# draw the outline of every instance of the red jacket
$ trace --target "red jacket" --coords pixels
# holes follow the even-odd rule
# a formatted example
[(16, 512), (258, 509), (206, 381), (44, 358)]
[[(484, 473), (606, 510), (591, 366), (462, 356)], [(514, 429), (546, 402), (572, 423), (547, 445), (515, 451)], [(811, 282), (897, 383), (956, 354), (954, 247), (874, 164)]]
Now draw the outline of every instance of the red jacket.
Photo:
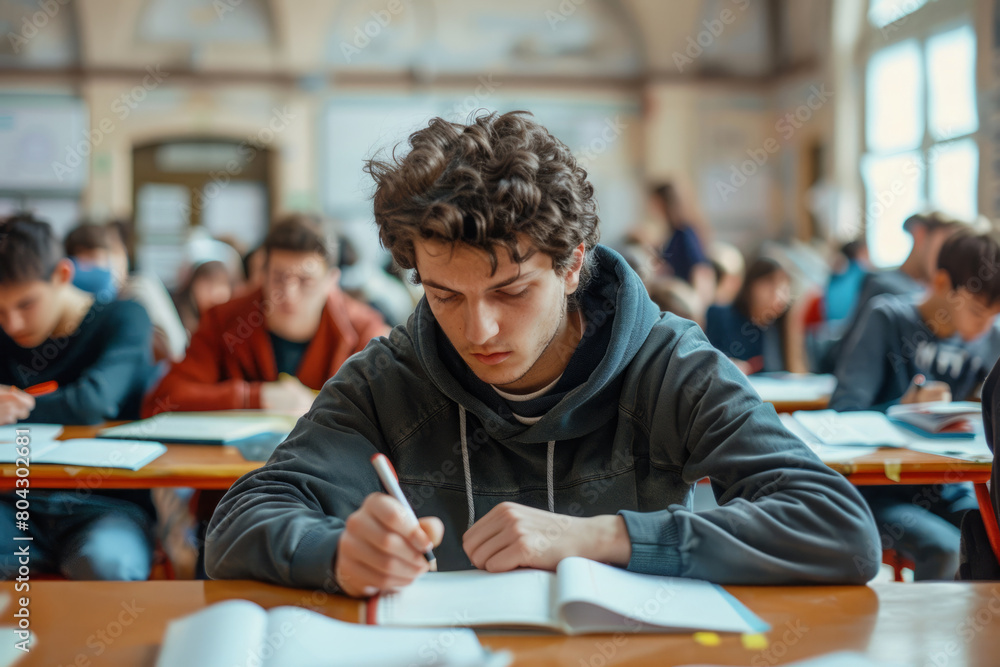
[[(143, 418), (165, 411), (199, 411), (261, 408), (260, 392), (262, 383), (278, 381), (275, 358), (264, 315), (263, 292), (259, 290), (215, 307), (204, 314), (182, 361), (175, 364), (154, 390), (145, 397), (142, 412)], [(389, 328), (377, 311), (335, 290), (329, 297), (321, 318), (319, 328), (306, 350), (296, 375), (304, 385), (317, 390), (334, 374), (349, 356), (363, 349), (370, 339), (388, 334)]]

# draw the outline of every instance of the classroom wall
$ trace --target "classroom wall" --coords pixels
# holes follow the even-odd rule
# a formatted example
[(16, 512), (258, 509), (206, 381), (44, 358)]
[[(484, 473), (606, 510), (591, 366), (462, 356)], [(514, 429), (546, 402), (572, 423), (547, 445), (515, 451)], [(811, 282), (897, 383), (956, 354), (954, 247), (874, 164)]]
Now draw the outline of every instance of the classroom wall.
[[(596, 80), (573, 77), (586, 70), (586, 61), (559, 65), (569, 76), (565, 82), (544, 74), (537, 81), (513, 71), (415, 74), (397, 70), (361, 76), (339, 61), (338, 40), (360, 25), (376, 2), (277, 1), (268, 3), (246, 0), (220, 16), (188, 17), (198, 30), (221, 30), (236, 20), (256, 21), (268, 31), (251, 44), (205, 42), (196, 48), (187, 43), (135, 38), (145, 10), (156, 4), (131, 0), (80, 0), (75, 16), (83, 59), (92, 70), (86, 77), (68, 71), (61, 81), (49, 74), (46, 86), (83, 99), (88, 108), (90, 131), (104, 136), (87, 161), (88, 178), (82, 193), (82, 212), (97, 218), (130, 214), (132, 207), (131, 147), (152, 141), (196, 137), (258, 140), (275, 149), (274, 184), (277, 208), (339, 210), (329, 205), (330, 163), (339, 157), (322, 130), (332, 104), (380, 95), (401, 99), (398, 114), (414, 113), (421, 100), (475, 98), (482, 75), (502, 84), (498, 92), (482, 100), (483, 106), (571, 99), (592, 109), (606, 102), (609, 118), (623, 112), (626, 127), (590, 161), (601, 200), (606, 242), (619, 240), (628, 226), (646, 216), (641, 188), (645, 181), (670, 178), (685, 182), (696, 198), (696, 207), (713, 224), (717, 237), (752, 253), (764, 238), (804, 238), (808, 216), (804, 164), (812, 144), (833, 145), (837, 120), (829, 102), (803, 112), (815, 87), (831, 80), (828, 53), (831, 5), (827, 0), (785, 4), (781, 72), (775, 75), (762, 42), (768, 35), (762, 3), (725, 2), (667, 3), (649, 0), (558, 5), (551, 29), (558, 39), (583, 26), (614, 22), (610, 39), (630, 41), (636, 57), (620, 61), (621, 73)], [(734, 18), (689, 64), (681, 58), (704, 33), (707, 22), (717, 25), (727, 10)], [(0, 102), (37, 87), (30, 73), (0, 79)], [(428, 20), (412, 3), (406, 3), (396, 27), (404, 34), (406, 12), (413, 14), (412, 23)], [(294, 117), (279, 132), (261, 132), (285, 109)], [(570, 133), (563, 137), (577, 153), (587, 152), (588, 136)], [(375, 41), (369, 51), (389, 50), (386, 62), (393, 63), (392, 40)], [(438, 11), (439, 26), (422, 30), (450, 30), (446, 12)], [(581, 131), (601, 133), (600, 122), (587, 122)], [(456, 10), (452, 0), (436, 0), (435, 7)], [(160, 80), (136, 64), (153, 63)], [(143, 97), (125, 108), (122, 95)], [(786, 114), (798, 112), (805, 120), (787, 122)], [(833, 180), (843, 179), (828, 156)]]

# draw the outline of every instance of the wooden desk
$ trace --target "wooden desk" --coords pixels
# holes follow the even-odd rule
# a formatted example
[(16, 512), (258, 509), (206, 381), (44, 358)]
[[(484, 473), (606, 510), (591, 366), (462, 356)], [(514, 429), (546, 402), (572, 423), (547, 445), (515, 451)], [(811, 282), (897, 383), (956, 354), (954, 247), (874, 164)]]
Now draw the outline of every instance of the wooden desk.
[(983, 484), (989, 480), (992, 466), (991, 462), (974, 462), (934, 454), (894, 448), (881, 448), (846, 462), (827, 462), (829, 467), (843, 474), (855, 485), (880, 485), (897, 483), (910, 484), (931, 484), (969, 482)]
[[(261, 462), (246, 461), (236, 448), (227, 446), (167, 445), (167, 452), (138, 471), (118, 469), (36, 464), (31, 466), (31, 484), (34, 488), (57, 489), (146, 489), (158, 487), (190, 487), (202, 489), (227, 489), (242, 475), (261, 466)], [(94, 426), (67, 426), (61, 438), (92, 438), (104, 425)], [(14, 489), (17, 468), (12, 464), (1, 464), (0, 469), (0, 491)]]
[[(766, 650), (747, 650), (736, 635), (723, 635), (720, 647), (699, 646), (690, 635), (596, 635), (577, 637), (480, 633), (482, 643), (493, 648), (512, 650), (517, 667), (600, 665), (631, 666), (700, 663), (739, 665), (779, 665), (837, 650), (856, 650), (882, 662), (892, 660), (914, 665), (994, 665), (1000, 652), (1000, 584), (920, 583), (846, 587), (727, 587), (732, 593), (771, 625)], [(59, 665), (153, 666), (167, 621), (218, 601), (237, 597), (248, 599), (268, 608), (287, 604), (306, 606), (338, 619), (353, 622), (360, 618), (359, 602), (308, 590), (287, 589), (253, 582), (190, 581), (178, 582), (31, 582), (29, 609), (38, 644), (20, 665), (53, 667)], [(3, 582), (1, 588), (16, 599), (12, 582)], [(12, 602), (3, 613), (9, 624)]]

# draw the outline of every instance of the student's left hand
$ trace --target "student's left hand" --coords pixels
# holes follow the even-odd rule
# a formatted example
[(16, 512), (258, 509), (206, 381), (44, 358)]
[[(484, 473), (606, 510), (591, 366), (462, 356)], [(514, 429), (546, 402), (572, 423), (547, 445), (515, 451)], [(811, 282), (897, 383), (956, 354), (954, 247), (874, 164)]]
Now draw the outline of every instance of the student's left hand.
[(554, 570), (562, 559), (571, 556), (578, 556), (616, 565), (626, 566), (631, 556), (631, 543), (622, 516), (608, 515), (585, 518), (558, 514), (510, 502), (505, 502), (498, 505), (476, 522), (463, 536), (463, 548), (476, 568), (494, 572), (509, 571), (520, 567)]
[(19, 389), (5, 385), (0, 385), (0, 424), (11, 424), (27, 418), (35, 406), (35, 401), (33, 396)]

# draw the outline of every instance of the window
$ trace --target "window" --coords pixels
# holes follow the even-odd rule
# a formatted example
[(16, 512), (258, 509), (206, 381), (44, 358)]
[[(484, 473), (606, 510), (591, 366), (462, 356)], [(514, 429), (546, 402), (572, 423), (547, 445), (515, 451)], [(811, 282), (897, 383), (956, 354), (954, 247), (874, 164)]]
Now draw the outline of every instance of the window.
[[(975, 80), (976, 38), (972, 24), (924, 27), (906, 17), (920, 9), (923, 3), (871, 0), (868, 20), (879, 29), (898, 21), (900, 25), (911, 23), (895, 42), (886, 44), (885, 31), (872, 33), (880, 46), (871, 52), (865, 71), (865, 153), (860, 167), (866, 196), (865, 216), (871, 261), (878, 267), (899, 265), (909, 252), (911, 240), (902, 230), (902, 222), (910, 215), (922, 209), (939, 209), (959, 218), (970, 219), (977, 217), (979, 157), (974, 135), (978, 129)], [(885, 12), (896, 12), (887, 21)]]
[(903, 19), (916, 11), (926, 4), (927, 0), (871, 0), (868, 15), (869, 22), (877, 28), (882, 29), (894, 23)]

